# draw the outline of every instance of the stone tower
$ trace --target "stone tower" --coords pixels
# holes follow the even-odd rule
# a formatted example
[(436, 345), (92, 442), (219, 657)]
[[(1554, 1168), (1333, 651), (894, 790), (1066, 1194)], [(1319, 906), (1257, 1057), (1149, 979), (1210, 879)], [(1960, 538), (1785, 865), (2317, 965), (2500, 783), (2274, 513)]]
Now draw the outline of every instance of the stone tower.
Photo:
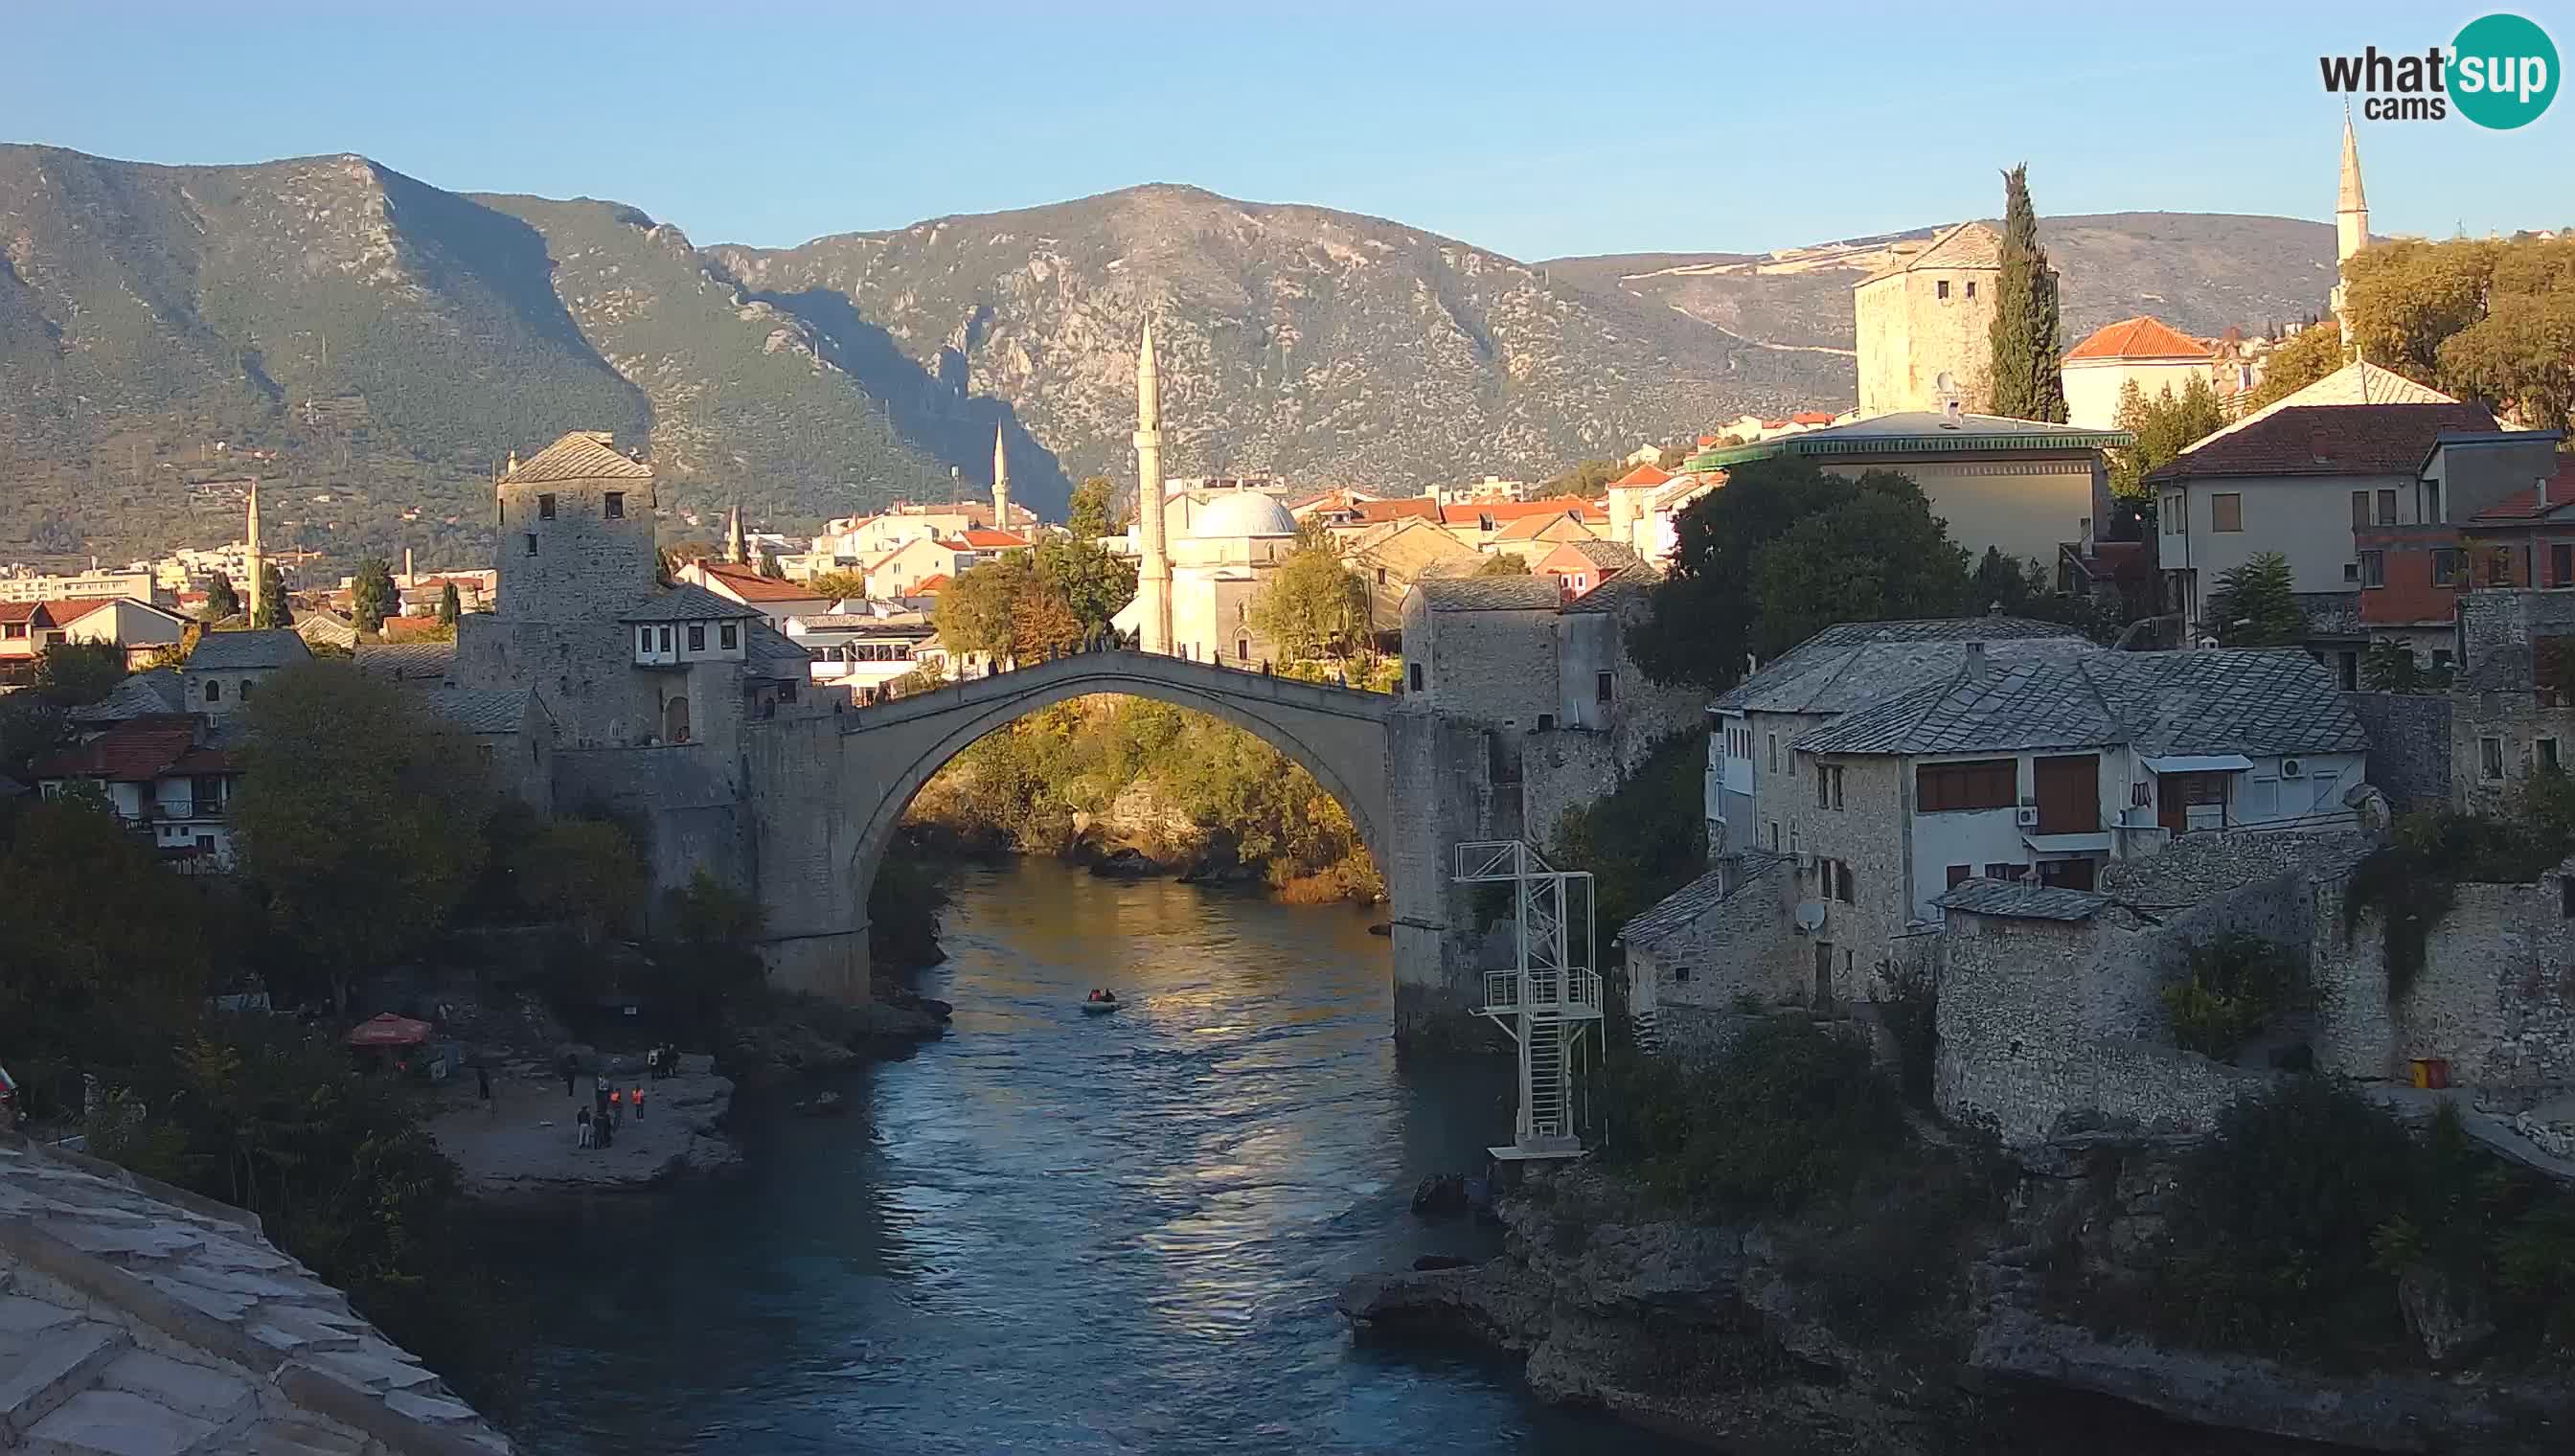
[(1138, 367), (1139, 413), (1135, 442), (1138, 458), (1141, 553), (1138, 595), (1141, 606), (1141, 647), (1145, 652), (1169, 655), (1173, 651), (1172, 568), (1168, 553), (1160, 419), (1159, 374), (1150, 322), (1145, 326)]
[(992, 491), (994, 517), (993, 530), (1004, 531), (1011, 529), (1011, 500), (1004, 427), (997, 423), (994, 459), (994, 480)]
[(2367, 246), (2369, 228), (2368, 211), (2357, 154), (2355, 133), (2347, 109), (2342, 142), (2336, 222), (2337, 240), (2337, 281), (2330, 294), (2330, 309), (2341, 329), (2346, 358), (2356, 357), (2346, 302), (2348, 262)]
[(498, 578), (497, 614), (504, 622), (579, 623), (610, 621), (655, 588), (657, 563), (654, 529), (657, 502), (652, 469), (614, 449), (608, 432), (569, 433), (524, 464), (514, 464), (497, 484), (496, 566)]
[(248, 495), (244, 561), (248, 585), (246, 604), (248, 620), (256, 626), (263, 597), (265, 564), (261, 540), (258, 482), (255, 476), (251, 482)]
[(1990, 407), (1990, 335), (2000, 277), (2001, 233), (1981, 221), (1950, 226), (1925, 243), (1897, 243), (1886, 265), (1854, 288), (1859, 413), (1864, 417), (1897, 412), (1939, 412), (1945, 407), (1938, 380), (1947, 374), (1965, 410), (1979, 413)]

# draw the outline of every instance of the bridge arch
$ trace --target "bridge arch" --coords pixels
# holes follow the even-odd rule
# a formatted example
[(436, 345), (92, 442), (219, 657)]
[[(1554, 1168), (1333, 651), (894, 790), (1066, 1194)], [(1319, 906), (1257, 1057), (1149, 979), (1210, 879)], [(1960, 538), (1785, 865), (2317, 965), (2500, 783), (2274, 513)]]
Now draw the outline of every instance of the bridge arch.
[(1303, 768), (1344, 808), (1382, 876), (1394, 874), (1388, 837), (1386, 720), (1394, 702), (1388, 697), (1131, 651), (1077, 655), (907, 698), (866, 710), (843, 731), (844, 754), (852, 760), (844, 806), (860, 824), (847, 869), (861, 911), (905, 811), (934, 774), (973, 743), (1027, 716), (1076, 698), (1097, 695), (1137, 697), (1205, 713), (1259, 737)]

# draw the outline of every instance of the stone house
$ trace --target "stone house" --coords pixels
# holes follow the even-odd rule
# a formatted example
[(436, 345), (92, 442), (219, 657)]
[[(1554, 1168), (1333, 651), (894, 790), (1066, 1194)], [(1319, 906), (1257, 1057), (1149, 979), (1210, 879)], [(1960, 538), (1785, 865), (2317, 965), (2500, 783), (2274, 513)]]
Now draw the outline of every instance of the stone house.
[(2456, 634), (2462, 662), (2450, 694), (2449, 801), (2457, 807), (2499, 813), (2541, 771), (2564, 771), (2575, 752), (2575, 594), (2550, 590), (2478, 590), (2458, 598)]
[(1946, 403), (1939, 386), (1946, 375), (1955, 397), (1969, 409), (1981, 408), (1989, 396), (1990, 332), (2001, 268), (2002, 235), (1983, 221), (1951, 225), (1926, 242), (1906, 241), (1892, 245), (1890, 264), (1855, 287), (1853, 297), (1857, 342), (1858, 414), (1863, 418), (1901, 412), (1940, 411)]
[(2355, 538), (2360, 564), (2362, 622), (2374, 640), (2401, 642), (2434, 669), (2454, 666), (2460, 655), (2451, 630), (2461, 597), (2471, 592), (2575, 589), (2575, 458), (2559, 453), (2563, 431), (2447, 432), (2440, 433), (2416, 473), (2415, 523), (2360, 526), (2361, 507), (2354, 501)]
[(194, 868), (229, 870), (234, 855), (229, 807), (242, 773), (238, 757), (219, 743), (208, 716), (198, 712), (129, 717), (84, 735), (81, 741), (35, 762), (32, 773), (43, 796), (56, 798), (74, 783), (87, 782), (104, 792), (117, 816), (170, 860)]
[(1344, 565), (1359, 577), (1367, 592), (1369, 630), (1373, 636), (1399, 632), (1405, 599), (1413, 587), (1434, 577), (1468, 577), (1483, 561), (1479, 554), (1430, 520), (1407, 516), (1371, 526), (1346, 538), (1342, 547)]
[(1586, 538), (1565, 542), (1533, 564), (1533, 575), (1552, 580), (1568, 599), (1582, 597), (1620, 573), (1642, 563), (1634, 549), (1619, 542)]
[(186, 711), (203, 714), (219, 724), (238, 713), (263, 681), (282, 670), (310, 661), (312, 653), (302, 637), (288, 628), (237, 632), (207, 632), (179, 670)]

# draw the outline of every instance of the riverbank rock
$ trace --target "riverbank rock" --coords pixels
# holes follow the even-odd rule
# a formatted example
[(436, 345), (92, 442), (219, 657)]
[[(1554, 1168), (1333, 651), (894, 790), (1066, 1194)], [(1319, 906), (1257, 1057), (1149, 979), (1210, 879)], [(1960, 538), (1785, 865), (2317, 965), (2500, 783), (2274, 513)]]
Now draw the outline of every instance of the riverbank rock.
[(1091, 863), (1089, 869), (1094, 876), (1116, 879), (1142, 879), (1160, 877), (1170, 872), (1169, 868), (1134, 846), (1121, 846), (1106, 853)]
[(659, 1187), (684, 1174), (716, 1172), (739, 1166), (742, 1152), (721, 1127), (734, 1096), (734, 1082), (712, 1070), (712, 1057), (684, 1054), (680, 1074), (652, 1081), (638, 1071), (620, 1079), (630, 1091), (639, 1085), (646, 1092), (643, 1113), (624, 1115), (610, 1147), (584, 1149), (578, 1146), (577, 1113), (594, 1102), (591, 1075), (583, 1073), (568, 1096), (560, 1074), (532, 1063), (516, 1063), (493, 1070), (493, 1100), (480, 1100), (471, 1078), (441, 1089), (439, 1109), (427, 1120), (428, 1131), (458, 1167), (466, 1194), (493, 1202)]

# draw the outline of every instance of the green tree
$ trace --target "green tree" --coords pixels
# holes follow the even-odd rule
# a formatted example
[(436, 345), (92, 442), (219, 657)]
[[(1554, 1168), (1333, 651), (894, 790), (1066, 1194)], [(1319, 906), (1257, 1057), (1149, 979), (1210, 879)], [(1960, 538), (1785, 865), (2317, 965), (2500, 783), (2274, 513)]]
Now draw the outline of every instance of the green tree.
[(1138, 565), (1133, 559), (1111, 552), (1078, 532), (1068, 537), (1047, 537), (1037, 545), (1034, 562), (1038, 584), (1072, 616), (1083, 639), (1095, 638), (1106, 632), (1115, 616), (1134, 600), (1138, 585)]
[(275, 563), (263, 563), (259, 607), (251, 625), (258, 629), (278, 629), (292, 626), (293, 618), (280, 568)]
[(38, 656), (36, 682), (56, 702), (69, 708), (93, 704), (106, 696), (126, 675), (124, 651), (113, 643), (62, 642), (49, 645)]
[(200, 614), (203, 622), (218, 622), (240, 614), (243, 609), (239, 596), (228, 577), (218, 574), (208, 579), (206, 586), (207, 601)]
[(2064, 352), (2056, 279), (2038, 239), (2036, 217), (2027, 189), (2025, 164), (2005, 172), (2006, 198), (2002, 250), (1994, 317), (1989, 329), (1991, 410), (1995, 415), (2062, 424), (2068, 416), (2060, 372)]
[(2372, 644), (2362, 655), (2359, 666), (2359, 675), (2363, 686), (2370, 691), (2400, 694), (2413, 694), (2423, 691), (2424, 675), (2411, 647), (2403, 643), (2383, 640)]
[(2145, 397), (2132, 379), (2121, 387), (2116, 424), (2136, 437), (2135, 446), (2112, 451), (2110, 482), (2113, 492), (2121, 498), (2135, 499), (2152, 495), (2141, 486), (2142, 478), (2223, 426), (2224, 413), (2207, 379), (2194, 374), (2177, 398), (2167, 384), (2152, 400)]
[(538, 915), (572, 924), (587, 944), (629, 931), (644, 900), (650, 876), (635, 842), (619, 824), (605, 819), (566, 817), (537, 824), (514, 848), (514, 879), (525, 908)]
[(265, 685), (248, 709), (248, 763), (234, 811), (242, 867), (264, 900), (274, 925), (323, 976), (336, 1007), (345, 1012), (352, 981), (408, 953), (443, 925), (480, 870), (494, 794), (470, 743), (425, 715), (397, 689), (342, 664), (317, 662), (290, 668)]
[(1301, 532), (1295, 550), (1275, 570), (1249, 606), (1248, 620), (1254, 631), (1277, 646), (1287, 662), (1348, 656), (1367, 629), (1367, 594), (1363, 582), (1343, 566), (1326, 532), (1310, 529)]
[(1000, 660), (1014, 655), (1014, 621), (1020, 596), (1034, 585), (1034, 569), (1027, 553), (1012, 552), (993, 562), (982, 564), (959, 575), (940, 592), (933, 620), (942, 646), (955, 658), (979, 652)]
[(1731, 467), (1727, 488), (1704, 495), (1681, 513), (1670, 573), (1654, 590), (1652, 617), (1632, 639), (1631, 654), (1640, 667), (1658, 682), (1724, 691), (1744, 674), (1753, 643), (1755, 615), (1751, 581), (1754, 554), (1807, 516), (1850, 499), (1858, 488), (1802, 459), (1775, 457)]
[(1932, 514), (1918, 487), (1905, 477), (1871, 472), (1848, 499), (1802, 520), (1755, 553), (1751, 566), (1755, 617), (1754, 650), (1765, 656), (1779, 655), (1826, 627), (1845, 622), (1948, 617), (1963, 612), (1971, 587), (1966, 553), (1948, 539), (1946, 524)]
[(389, 563), (380, 557), (368, 557), (359, 564), (352, 586), (352, 619), (360, 630), (369, 633), (380, 632), (386, 618), (398, 614), (399, 600), (391, 575)]
[(2241, 401), (2245, 413), (2262, 409), (2325, 378), (2344, 365), (2340, 326), (2331, 320), (2309, 326), (2272, 350), (2264, 359), (2262, 378), (2253, 391)]
[(807, 579), (805, 585), (814, 596), (836, 602), (854, 599), (865, 599), (868, 595), (865, 578), (862, 573), (849, 571), (831, 571), (817, 574)]
[(2295, 598), (2293, 574), (2283, 554), (2266, 551), (2221, 574), (2207, 605), (2207, 619), (2215, 624), (2220, 646), (2232, 648), (2280, 647), (2296, 644), (2305, 634), (2305, 619)]
[(2490, 277), (2485, 315), (2440, 343), (2436, 352), (2443, 386), (2499, 406), (2515, 406), (2529, 427), (2575, 430), (2575, 238), (2520, 240), (2497, 256)]
[(443, 584), (436, 612), (436, 624), (452, 631), (457, 626), (461, 613), (461, 599), (457, 586), (452, 581)]
[(2345, 265), (2348, 279), (2346, 301), (2352, 342), (2362, 359), (2428, 385), (2440, 382), (2439, 350), (2444, 341), (2485, 317), (2494, 267), (2505, 245), (2485, 240), (2462, 239), (2437, 243), (2416, 239), (2381, 243), (2364, 250)]
[(1532, 575), (1532, 570), (1524, 556), (1516, 553), (1502, 552), (1486, 558), (1471, 575), (1478, 578), (1524, 577)]
[(1606, 459), (1585, 459), (1573, 468), (1545, 482), (1545, 495), (1591, 498), (1603, 495), (1608, 485), (1626, 473), (1629, 468), (1622, 461)]
[(1078, 541), (1091, 542), (1123, 532), (1126, 524), (1116, 508), (1117, 490), (1116, 484), (1106, 477), (1095, 476), (1086, 479), (1073, 491), (1069, 505), (1069, 531)]

